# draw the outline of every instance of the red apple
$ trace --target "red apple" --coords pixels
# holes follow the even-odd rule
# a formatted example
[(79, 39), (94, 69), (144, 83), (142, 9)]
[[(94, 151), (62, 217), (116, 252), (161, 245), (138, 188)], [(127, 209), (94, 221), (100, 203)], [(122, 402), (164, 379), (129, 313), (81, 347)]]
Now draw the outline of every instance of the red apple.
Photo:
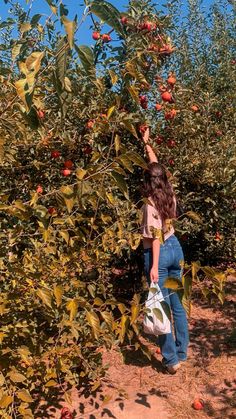
[(62, 175), (65, 176), (69, 176), (71, 174), (71, 170), (66, 168), (67, 169), (63, 169), (62, 171)]
[(216, 130), (216, 135), (217, 137), (221, 137), (223, 133), (221, 132), (223, 131), (218, 130), (217, 132)]
[(174, 148), (176, 145), (176, 144), (175, 140), (171, 139), (167, 142), (168, 147), (170, 148)]
[(95, 40), (99, 40), (100, 38), (100, 33), (96, 31), (94, 31), (92, 35), (92, 38)]
[(124, 15), (121, 19), (121, 23), (124, 25), (127, 25), (128, 21), (128, 18), (125, 16)]
[(48, 209), (48, 213), (51, 215), (55, 214), (57, 211), (55, 207), (49, 207)]
[(102, 36), (102, 40), (104, 43), (108, 43), (112, 40), (110, 35), (108, 34), (103, 34)]
[(38, 110), (37, 114), (39, 119), (44, 119), (45, 115), (45, 112), (42, 110)]
[(167, 82), (169, 85), (174, 86), (176, 82), (176, 78), (172, 75), (168, 77)]
[(174, 166), (175, 163), (173, 159), (172, 158), (168, 160), (170, 161), (168, 161), (170, 166)]
[(217, 111), (215, 114), (218, 119), (222, 118), (222, 114), (223, 115), (221, 111)]
[(163, 55), (170, 55), (174, 50), (174, 48), (170, 45), (166, 44), (162, 46), (159, 50), (160, 54)]
[(88, 129), (92, 129), (94, 125), (94, 120), (89, 120), (86, 125), (86, 126)]
[(175, 118), (175, 117), (177, 113), (176, 109), (171, 109), (171, 110), (165, 113), (165, 118), (166, 120), (170, 120), (174, 118)]
[(61, 411), (61, 415), (60, 419), (71, 419), (73, 418), (72, 414), (68, 408), (64, 407)]
[(68, 169), (72, 169), (73, 165), (74, 165), (72, 161), (70, 160), (66, 160), (64, 163), (64, 167)]
[(55, 158), (59, 158), (61, 154), (60, 153), (58, 150), (55, 150), (51, 152), (51, 157), (57, 159)]
[(196, 410), (202, 410), (204, 407), (204, 402), (200, 399), (195, 399), (193, 403), (192, 402), (192, 407)]
[(158, 136), (155, 140), (155, 142), (159, 145), (161, 145), (163, 142), (163, 137), (162, 136)]
[(86, 155), (87, 155), (91, 154), (93, 150), (91, 146), (89, 145), (88, 145), (83, 149), (83, 153)]
[(217, 231), (215, 235), (215, 240), (217, 240), (217, 241), (221, 240), (221, 236), (219, 232)]
[(43, 187), (40, 185), (38, 185), (36, 189), (36, 192), (40, 194), (43, 193)]
[(172, 96), (170, 92), (166, 91), (164, 91), (161, 96), (163, 101), (168, 102), (172, 102)]
[(156, 110), (159, 111), (162, 109), (162, 105), (158, 103), (155, 105)]
[(144, 134), (148, 127), (146, 124), (143, 124), (139, 126), (139, 132), (142, 134)]
[(195, 111), (193, 112), (198, 112), (199, 108), (197, 107), (199, 106), (193, 105), (191, 106), (191, 110)]

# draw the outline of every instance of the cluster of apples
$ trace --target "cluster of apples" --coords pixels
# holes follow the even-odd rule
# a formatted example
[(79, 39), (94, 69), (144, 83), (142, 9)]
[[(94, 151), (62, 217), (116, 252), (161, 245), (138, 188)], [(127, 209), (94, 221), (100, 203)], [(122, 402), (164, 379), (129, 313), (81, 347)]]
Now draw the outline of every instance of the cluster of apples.
[(154, 34), (158, 28), (158, 23), (150, 20), (146, 19), (137, 24), (133, 19), (127, 16), (122, 16), (121, 21), (122, 25), (128, 28), (132, 29), (132, 31), (145, 32), (150, 39), (151, 42), (148, 48), (148, 51), (157, 53), (161, 56), (167, 56), (173, 53), (174, 49), (170, 42), (165, 40), (160, 34)]
[(92, 34), (92, 36), (93, 40), (97, 41), (101, 39), (103, 43), (108, 43), (112, 41), (112, 39), (109, 33), (102, 34), (98, 31), (94, 31)]

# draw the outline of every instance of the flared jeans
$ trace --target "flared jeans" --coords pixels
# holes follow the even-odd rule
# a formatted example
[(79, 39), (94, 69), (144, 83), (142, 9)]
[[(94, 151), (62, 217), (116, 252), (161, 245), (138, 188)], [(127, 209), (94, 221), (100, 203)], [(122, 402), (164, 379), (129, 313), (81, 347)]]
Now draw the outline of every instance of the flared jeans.
[[(183, 252), (180, 244), (176, 236), (172, 234), (160, 247), (159, 265), (158, 269), (159, 273), (159, 277), (158, 284), (163, 294), (165, 300), (168, 304), (171, 310), (173, 320), (174, 332), (159, 336), (158, 340), (163, 358), (163, 363), (167, 366), (175, 365), (179, 363), (179, 361), (185, 361), (187, 358), (187, 350), (189, 342), (189, 337), (187, 316), (177, 293), (170, 289), (164, 287), (165, 280), (169, 277), (181, 279), (182, 271), (180, 264), (180, 262), (184, 260)], [(152, 249), (144, 249), (144, 262), (145, 274), (149, 283), (150, 283), (150, 271), (152, 267)]]

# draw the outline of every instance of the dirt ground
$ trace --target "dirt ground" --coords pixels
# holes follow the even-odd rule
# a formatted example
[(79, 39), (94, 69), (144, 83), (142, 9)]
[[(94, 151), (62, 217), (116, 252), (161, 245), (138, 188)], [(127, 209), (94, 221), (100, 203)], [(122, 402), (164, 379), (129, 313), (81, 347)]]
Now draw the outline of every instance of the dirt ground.
[[(198, 418), (231, 419), (236, 418), (236, 385), (235, 362), (236, 344), (235, 320), (236, 284), (232, 277), (228, 282), (226, 301), (223, 307), (218, 302), (214, 302), (211, 306), (196, 295), (190, 322), (190, 344), (188, 361), (183, 364), (175, 376), (165, 373), (161, 364), (161, 355), (156, 352), (157, 344), (147, 337), (143, 337), (143, 342), (153, 353), (151, 362), (140, 352), (127, 349), (122, 356), (117, 350), (103, 353), (104, 364), (109, 364), (107, 375), (103, 381), (103, 385), (95, 397), (85, 393), (73, 390), (71, 394), (71, 402), (67, 401), (62, 402), (59, 409), (53, 408), (51, 413), (48, 417), (57, 419), (61, 417), (61, 406), (66, 406), (72, 413), (74, 419), (97, 419), (101, 418), (128, 419), (166, 419), (173, 418), (190, 419)], [(202, 399), (204, 403), (204, 409), (196, 412), (191, 405), (196, 398)]]

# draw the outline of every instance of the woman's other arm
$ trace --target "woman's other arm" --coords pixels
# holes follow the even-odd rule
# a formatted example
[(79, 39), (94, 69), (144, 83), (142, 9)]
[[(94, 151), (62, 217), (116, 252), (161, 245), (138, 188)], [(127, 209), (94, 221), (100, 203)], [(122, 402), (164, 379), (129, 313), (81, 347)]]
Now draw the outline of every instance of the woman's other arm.
[(151, 129), (147, 128), (142, 136), (143, 142), (144, 142), (147, 155), (148, 158), (150, 163), (157, 162), (158, 162), (157, 157), (150, 144), (149, 145), (150, 130)]
[(158, 282), (159, 278), (158, 273), (159, 257), (160, 253), (160, 240), (158, 239), (154, 239), (152, 242), (152, 256), (153, 262), (152, 267), (150, 273), (150, 280), (153, 282)]

